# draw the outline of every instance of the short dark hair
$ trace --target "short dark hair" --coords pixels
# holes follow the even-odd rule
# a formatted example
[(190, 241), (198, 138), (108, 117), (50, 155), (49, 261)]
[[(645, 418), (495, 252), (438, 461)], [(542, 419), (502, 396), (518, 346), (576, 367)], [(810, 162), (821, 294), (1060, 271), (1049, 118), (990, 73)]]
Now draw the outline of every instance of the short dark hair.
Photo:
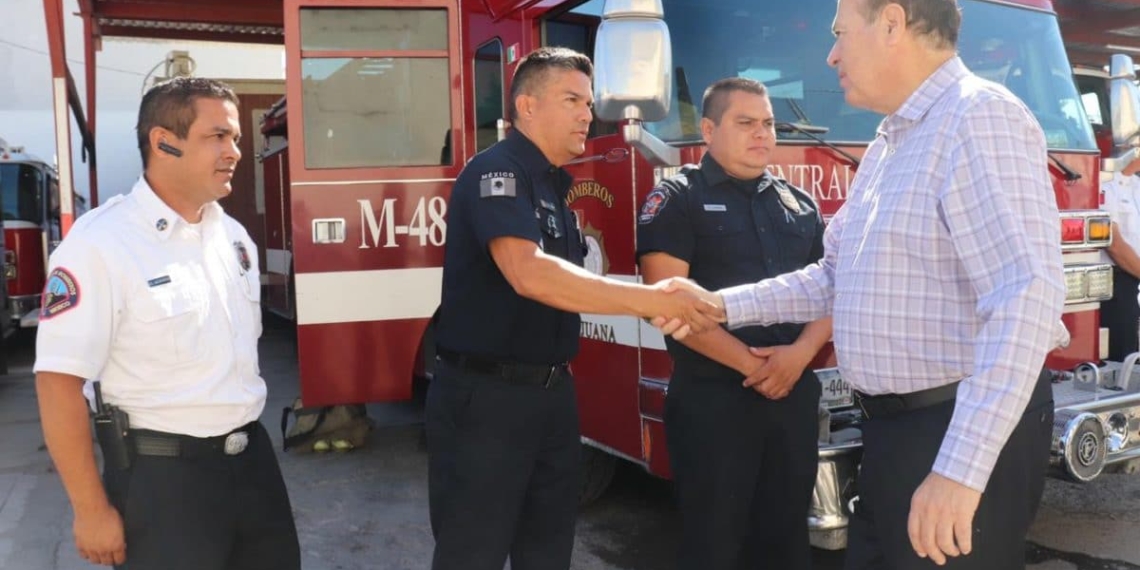
[(511, 102), (510, 111), (511, 121), (517, 120), (518, 110), (515, 105), (516, 98), (522, 94), (533, 94), (547, 78), (550, 70), (557, 69), (569, 71), (578, 71), (592, 79), (593, 66), (590, 60), (586, 55), (570, 49), (561, 47), (543, 47), (531, 52), (521, 60), (516, 68), (511, 85), (510, 98)]
[(138, 145), (144, 170), (148, 163), (150, 145), (149, 140), (150, 131), (157, 126), (168, 129), (181, 139), (186, 138), (193, 123), (196, 119), (195, 101), (202, 98), (225, 100), (232, 102), (235, 106), (239, 105), (238, 97), (231, 87), (218, 80), (194, 77), (177, 77), (156, 85), (147, 91), (141, 102), (136, 127)]
[(741, 77), (731, 77), (718, 80), (710, 85), (704, 92), (702, 103), (702, 117), (712, 120), (714, 124), (719, 124), (728, 106), (727, 98), (731, 92), (744, 92), (766, 97), (768, 93), (766, 86), (757, 80)]
[(865, 0), (863, 15), (867, 22), (875, 21), (885, 6), (891, 3), (900, 5), (906, 14), (906, 26), (914, 29), (917, 34), (930, 37), (938, 48), (949, 49), (956, 47), (958, 40), (961, 23), (961, 15), (957, 0)]

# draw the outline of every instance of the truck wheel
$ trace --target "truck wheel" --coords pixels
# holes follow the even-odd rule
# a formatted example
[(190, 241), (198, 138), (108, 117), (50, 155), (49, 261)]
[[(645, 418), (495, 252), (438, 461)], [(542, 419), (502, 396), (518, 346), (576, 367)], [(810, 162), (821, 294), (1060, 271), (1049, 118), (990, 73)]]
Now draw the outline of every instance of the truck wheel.
[(579, 495), (579, 505), (582, 506), (590, 504), (599, 498), (609, 486), (615, 473), (617, 458), (593, 447), (583, 444), (582, 449), (581, 466), (582, 477)]

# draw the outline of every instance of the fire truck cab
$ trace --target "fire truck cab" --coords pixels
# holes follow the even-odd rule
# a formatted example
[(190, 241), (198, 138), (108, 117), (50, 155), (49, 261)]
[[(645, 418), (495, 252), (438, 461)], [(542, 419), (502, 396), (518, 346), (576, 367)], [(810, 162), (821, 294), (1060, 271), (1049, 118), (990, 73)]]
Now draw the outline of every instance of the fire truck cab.
[[(3, 217), (5, 251), (4, 262), (4, 274), (8, 295), (8, 310), (4, 317), (22, 327), (33, 327), (37, 325), (40, 297), (45, 283), (47, 258), (61, 239), (59, 174), (53, 165), (25, 151), (23, 147), (10, 145), (0, 138), (0, 205)], [(76, 194), (73, 198), (77, 212), (83, 211), (85, 200)]]

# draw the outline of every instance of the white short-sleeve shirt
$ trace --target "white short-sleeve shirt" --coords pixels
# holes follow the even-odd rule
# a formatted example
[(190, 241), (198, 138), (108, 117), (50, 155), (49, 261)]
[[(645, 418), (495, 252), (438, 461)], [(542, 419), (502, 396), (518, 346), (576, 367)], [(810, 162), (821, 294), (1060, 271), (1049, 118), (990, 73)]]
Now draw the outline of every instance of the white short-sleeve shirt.
[(80, 218), (51, 257), (37, 337), (35, 370), (63, 373), (88, 379), (83, 391), (90, 402), (93, 398), (92, 380), (99, 380), (104, 401), (126, 410), (132, 427), (203, 437), (220, 435), (259, 418), (266, 401), (266, 386), (259, 374), (257, 341), (261, 333), (260, 292), (257, 251), (246, 230), (215, 203), (205, 206), (201, 223), (189, 224), (157, 197), (141, 176), (129, 195), (115, 197)]
[(1134, 250), (1140, 253), (1140, 176), (1128, 176), (1118, 173), (1112, 179), (1101, 184), (1104, 195), (1104, 209), (1110, 213), (1113, 221), (1117, 223), (1120, 229), (1121, 235)]

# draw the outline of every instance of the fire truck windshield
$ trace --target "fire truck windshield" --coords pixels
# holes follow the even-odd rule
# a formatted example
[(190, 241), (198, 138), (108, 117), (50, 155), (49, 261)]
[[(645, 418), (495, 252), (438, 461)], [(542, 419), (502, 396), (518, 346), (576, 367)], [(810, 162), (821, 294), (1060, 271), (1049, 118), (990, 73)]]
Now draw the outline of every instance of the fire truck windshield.
[(43, 217), (42, 198), (45, 179), (44, 174), (41, 170), (32, 165), (19, 163), (5, 163), (0, 165), (0, 200), (2, 204), (3, 219), (7, 221), (16, 220), (30, 222), (40, 226)]
[[(883, 116), (846, 105), (834, 70), (826, 65), (826, 56), (834, 41), (830, 28), (835, 7), (835, 0), (807, 0), (757, 3), (753, 0), (663, 0), (665, 16), (672, 40), (675, 73), (670, 117), (648, 127), (659, 137), (674, 144), (699, 140), (699, 105), (704, 90), (712, 81), (729, 75), (758, 79), (768, 85), (777, 121), (819, 126), (829, 129), (821, 138), (835, 142), (865, 143), (872, 138)], [(1046, 12), (978, 0), (965, 0), (960, 3), (964, 17), (958, 51), (968, 67), (979, 75), (1007, 86), (1031, 108), (1046, 133), (1050, 149), (1096, 150), (1094, 139), (1068, 65), (1055, 16)], [(803, 134), (791, 129), (778, 135), (785, 140), (808, 140)], [(601, 2), (589, 2), (578, 9), (583, 9)]]

